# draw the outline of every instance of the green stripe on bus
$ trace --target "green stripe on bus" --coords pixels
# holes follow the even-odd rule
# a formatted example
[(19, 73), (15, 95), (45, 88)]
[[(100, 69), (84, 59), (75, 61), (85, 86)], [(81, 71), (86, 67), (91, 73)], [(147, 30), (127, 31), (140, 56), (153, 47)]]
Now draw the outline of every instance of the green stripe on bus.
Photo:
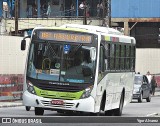
[(80, 99), (80, 98), (82, 95), (84, 91), (74, 92), (67, 92), (53, 91), (43, 90), (38, 88), (34, 86), (35, 91), (37, 96), (40, 96), (46, 98), (50, 98), (54, 99), (52, 98), (59, 99), (73, 100), (77, 100)]

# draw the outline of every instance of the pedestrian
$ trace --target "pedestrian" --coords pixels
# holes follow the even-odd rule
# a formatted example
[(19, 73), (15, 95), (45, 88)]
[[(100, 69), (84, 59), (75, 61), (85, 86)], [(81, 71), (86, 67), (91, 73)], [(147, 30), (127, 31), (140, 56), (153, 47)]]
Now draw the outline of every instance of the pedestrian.
[(97, 7), (97, 17), (101, 16), (100, 15), (100, 4), (98, 2)]
[(153, 96), (155, 93), (155, 88), (157, 87), (157, 83), (154, 75), (151, 80), (151, 82), (152, 94)]
[(48, 2), (47, 15), (49, 18), (51, 15), (51, 4)]
[(32, 6), (33, 5), (28, 5), (27, 8), (27, 16), (28, 18), (32, 18), (33, 14), (32, 9), (33, 11)]
[(33, 8), (32, 13), (33, 11), (33, 17), (36, 18), (37, 16), (37, 8), (36, 4), (33, 4), (32, 10)]
[(90, 7), (89, 3), (87, 3), (86, 8), (86, 17), (89, 17), (90, 15)]
[(61, 4), (60, 9), (60, 15), (63, 16), (64, 16), (64, 6), (65, 5)]
[(6, 5), (3, 5), (4, 17), (4, 18), (8, 18), (8, 4), (4, 4)]
[(71, 17), (75, 16), (75, 8), (73, 3), (72, 2), (70, 10), (71, 12)]
[(104, 7), (102, 2), (100, 5), (100, 16), (102, 19), (103, 15), (103, 11)]
[(147, 78), (150, 85), (152, 77), (152, 76), (148, 70), (146, 77), (147, 75)]
[(45, 17), (46, 16), (47, 6), (45, 3), (41, 6), (41, 13), (42, 17)]
[(79, 5), (79, 15), (82, 16), (83, 16), (84, 12), (84, 6), (85, 8), (84, 2), (80, 2), (82, 3)]

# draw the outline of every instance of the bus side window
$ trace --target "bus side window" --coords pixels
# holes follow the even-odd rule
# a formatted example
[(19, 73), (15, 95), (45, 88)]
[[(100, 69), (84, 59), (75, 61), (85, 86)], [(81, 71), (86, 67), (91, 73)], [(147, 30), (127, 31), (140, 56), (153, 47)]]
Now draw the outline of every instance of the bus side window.
[(105, 63), (104, 58), (105, 60), (104, 55), (104, 47), (102, 45), (100, 48), (100, 54), (99, 67), (99, 72), (104, 72), (105, 68)]
[(104, 69), (105, 71), (109, 69), (110, 64), (109, 63), (110, 49), (110, 44), (106, 42), (105, 43), (105, 47), (104, 54), (105, 52), (104, 57), (104, 63), (105, 61), (104, 66), (105, 64)]

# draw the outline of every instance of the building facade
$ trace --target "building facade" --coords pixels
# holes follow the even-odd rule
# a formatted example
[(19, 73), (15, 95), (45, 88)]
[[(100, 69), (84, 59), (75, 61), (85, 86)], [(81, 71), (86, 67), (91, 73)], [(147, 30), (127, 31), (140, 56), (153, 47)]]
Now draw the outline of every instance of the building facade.
[[(19, 18), (40, 18), (45, 17), (48, 9), (49, 3), (50, 5), (51, 12), (50, 16), (52, 17), (61, 16), (80, 16), (79, 14), (80, 11), (79, 6), (83, 1), (87, 6), (87, 8), (86, 8), (89, 14), (89, 16), (96, 16), (97, 14), (97, 4), (103, 2), (100, 0), (19, 0)], [(0, 0), (1, 4), (0, 5), (3, 6), (3, 2), (7, 2), (9, 8), (9, 12), (12, 18), (13, 16), (14, 18), (15, 0)], [(3, 7), (1, 7), (0, 10), (0, 18), (3, 14)], [(71, 5), (75, 7), (71, 8)], [(74, 9), (74, 10), (71, 9), (75, 8)]]

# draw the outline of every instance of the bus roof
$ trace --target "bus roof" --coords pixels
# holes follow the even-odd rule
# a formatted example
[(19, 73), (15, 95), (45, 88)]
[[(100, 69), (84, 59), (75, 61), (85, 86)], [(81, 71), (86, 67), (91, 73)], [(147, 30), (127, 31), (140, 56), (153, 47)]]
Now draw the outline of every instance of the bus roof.
[(109, 40), (108, 41), (112, 40), (112, 38), (118, 38), (118, 41), (121, 42), (131, 43), (131, 41), (134, 45), (136, 42), (134, 37), (132, 37), (123, 35), (122, 33), (117, 30), (113, 29), (113, 28), (98, 26), (88, 25), (72, 24), (66, 24), (64, 25), (63, 25), (59, 27), (37, 27), (34, 29), (55, 29), (59, 30), (57, 29), (62, 30), (72, 30), (84, 32), (91, 32), (100, 33), (103, 37), (104, 35), (105, 40)]
[(124, 35), (120, 32), (119, 31), (112, 28), (99, 26), (87, 25), (71, 24), (64, 24), (66, 25), (62, 25), (61, 27), (66, 28), (76, 28), (90, 31), (95, 32), (101, 33), (101, 35), (102, 35), (106, 38), (104, 39), (109, 41), (113, 38), (117, 37), (119, 40), (119, 42), (131, 43), (131, 41), (134, 45), (136, 42), (134, 37)]
[(90, 25), (86, 25), (72, 24), (64, 24), (66, 25), (62, 25), (61, 27), (66, 28), (75, 28), (87, 30), (98, 32), (102, 33), (111, 34), (122, 35), (122, 33), (117, 30), (116, 30), (112, 28), (97, 26)]

